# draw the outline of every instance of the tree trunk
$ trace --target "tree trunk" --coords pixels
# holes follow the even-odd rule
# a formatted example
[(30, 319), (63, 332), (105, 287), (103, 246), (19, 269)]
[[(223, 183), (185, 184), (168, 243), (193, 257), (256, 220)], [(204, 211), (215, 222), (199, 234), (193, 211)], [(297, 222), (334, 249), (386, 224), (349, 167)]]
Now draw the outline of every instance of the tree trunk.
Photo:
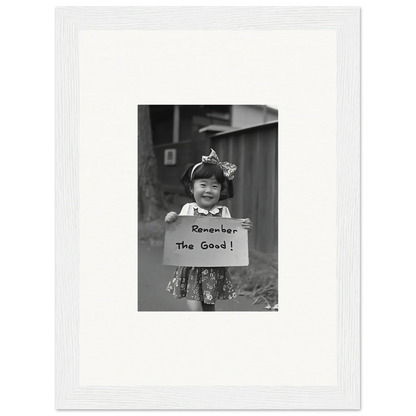
[(162, 210), (165, 211), (167, 210), (162, 189), (158, 177), (157, 161), (153, 149), (152, 134), (151, 130), (149, 105), (138, 105), (138, 141), (139, 149), (138, 156), (139, 210), (139, 220), (149, 222), (159, 217)]

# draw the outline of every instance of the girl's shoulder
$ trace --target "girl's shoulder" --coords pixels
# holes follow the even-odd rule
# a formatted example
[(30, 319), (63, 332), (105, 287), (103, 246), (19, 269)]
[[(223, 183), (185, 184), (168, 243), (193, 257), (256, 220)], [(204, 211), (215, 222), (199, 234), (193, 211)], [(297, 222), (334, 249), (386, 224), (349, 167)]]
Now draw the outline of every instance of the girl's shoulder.
[(229, 210), (227, 206), (221, 206), (222, 210), (222, 217), (229, 218), (231, 218), (231, 215)]
[(193, 203), (186, 203), (182, 208), (179, 214), (180, 215), (194, 215), (194, 210)]

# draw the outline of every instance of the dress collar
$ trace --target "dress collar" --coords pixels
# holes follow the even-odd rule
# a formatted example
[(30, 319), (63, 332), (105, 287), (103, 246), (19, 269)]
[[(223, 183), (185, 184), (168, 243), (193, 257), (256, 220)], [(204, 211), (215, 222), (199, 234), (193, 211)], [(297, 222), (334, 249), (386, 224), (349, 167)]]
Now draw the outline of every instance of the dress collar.
[(190, 204), (193, 208), (198, 210), (198, 213), (208, 215), (208, 213), (212, 213), (210, 214), (214, 215), (221, 211), (220, 210), (222, 207), (218, 205), (216, 205), (209, 210), (199, 207), (196, 203), (192, 203)]

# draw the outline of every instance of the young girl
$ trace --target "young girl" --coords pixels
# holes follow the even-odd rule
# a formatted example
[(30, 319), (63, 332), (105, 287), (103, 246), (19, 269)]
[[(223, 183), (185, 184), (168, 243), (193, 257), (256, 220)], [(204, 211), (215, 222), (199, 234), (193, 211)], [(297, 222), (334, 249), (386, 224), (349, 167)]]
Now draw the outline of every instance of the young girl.
[[(231, 218), (228, 208), (217, 204), (217, 202), (233, 197), (233, 185), (232, 180), (237, 167), (229, 162), (220, 162), (215, 152), (212, 148), (209, 156), (203, 156), (200, 163), (187, 165), (181, 179), (187, 194), (193, 198), (195, 202), (184, 204), (179, 215), (209, 216)], [(215, 311), (215, 302), (219, 299), (233, 299), (237, 296), (232, 283), (228, 269), (224, 267), (196, 267), (178, 266), (172, 279), (166, 288), (176, 298), (186, 297), (188, 306), (191, 311)], [(165, 222), (170, 223), (176, 221), (178, 214), (170, 211), (165, 218)], [(242, 226), (250, 232), (252, 224), (249, 218), (241, 220)]]

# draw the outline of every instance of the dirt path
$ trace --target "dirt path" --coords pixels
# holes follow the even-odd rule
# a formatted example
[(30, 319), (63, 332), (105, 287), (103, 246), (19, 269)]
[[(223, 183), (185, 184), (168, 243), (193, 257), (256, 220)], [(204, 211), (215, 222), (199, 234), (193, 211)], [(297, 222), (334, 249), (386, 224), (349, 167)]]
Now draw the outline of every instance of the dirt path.
[[(163, 247), (153, 246), (148, 242), (139, 242), (139, 311), (188, 311), (185, 299), (175, 299), (170, 293), (166, 291), (166, 287), (174, 272), (175, 266), (162, 266)], [(236, 300), (221, 300), (216, 303), (216, 311), (258, 311), (265, 310), (260, 306), (252, 304), (252, 300), (240, 295)]]

